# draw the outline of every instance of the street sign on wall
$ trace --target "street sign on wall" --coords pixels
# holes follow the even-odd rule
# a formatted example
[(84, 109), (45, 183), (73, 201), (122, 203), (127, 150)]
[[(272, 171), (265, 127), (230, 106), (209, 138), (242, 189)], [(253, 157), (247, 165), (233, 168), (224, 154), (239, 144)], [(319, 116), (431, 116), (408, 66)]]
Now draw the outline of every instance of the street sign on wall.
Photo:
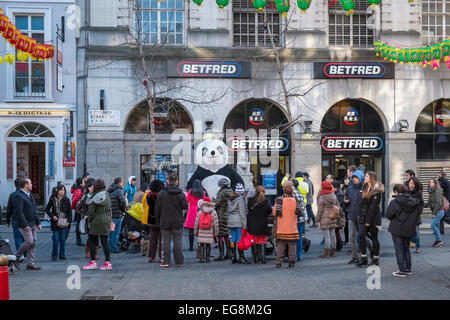
[(120, 126), (120, 110), (89, 110), (88, 119), (89, 117), (88, 122), (89, 126), (93, 127), (98, 126), (100, 127), (105, 126)]

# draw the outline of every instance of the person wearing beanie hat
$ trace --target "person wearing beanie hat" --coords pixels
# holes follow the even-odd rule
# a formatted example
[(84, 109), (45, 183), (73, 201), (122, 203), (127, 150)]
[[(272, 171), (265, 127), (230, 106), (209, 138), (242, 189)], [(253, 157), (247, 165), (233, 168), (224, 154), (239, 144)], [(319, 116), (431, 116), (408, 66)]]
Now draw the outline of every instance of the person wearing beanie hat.
[(338, 216), (341, 219), (345, 219), (344, 213), (342, 210), (334, 193), (333, 187), (329, 181), (323, 181), (321, 187), (321, 191), (319, 195), (318, 204), (317, 222), (318, 222), (323, 233), (325, 239), (325, 243), (324, 252), (319, 258), (327, 258), (335, 256), (336, 242), (336, 238), (335, 229), (339, 227), (338, 218), (332, 216), (335, 214), (335, 210), (339, 210)]
[[(217, 194), (215, 201), (215, 208), (218, 216), (219, 226), (218, 242), (219, 244), (219, 257), (216, 258), (215, 261), (222, 261), (231, 258), (231, 251), (229, 235), (228, 222), (228, 213), (229, 199), (234, 192), (229, 188), (229, 181), (225, 178), (219, 179), (218, 185), (220, 189)], [(224, 255), (225, 247), (227, 248), (226, 256)]]
[(219, 223), (217, 214), (215, 210), (215, 204), (205, 199), (198, 200), (198, 205), (199, 213), (196, 217), (194, 228), (194, 234), (197, 238), (197, 242), (200, 247), (200, 263), (209, 263), (210, 256), (211, 246), (214, 242), (214, 237), (218, 236), (219, 232)]
[(245, 200), (242, 195), (245, 191), (242, 185), (238, 183), (235, 188), (235, 192), (231, 195), (230, 200), (228, 211), (228, 227), (230, 231), (231, 237), (231, 247), (232, 263), (248, 264), (243, 251), (239, 251), (239, 261), (237, 258), (236, 253), (236, 249), (237, 245), (241, 238), (242, 230), (247, 228), (247, 209), (246, 205)]

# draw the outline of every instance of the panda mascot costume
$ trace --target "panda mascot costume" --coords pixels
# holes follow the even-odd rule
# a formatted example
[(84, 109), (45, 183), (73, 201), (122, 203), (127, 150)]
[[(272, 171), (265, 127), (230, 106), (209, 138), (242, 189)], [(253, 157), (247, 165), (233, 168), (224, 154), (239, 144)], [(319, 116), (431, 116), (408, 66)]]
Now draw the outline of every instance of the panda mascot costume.
[(203, 187), (206, 191), (211, 199), (215, 199), (219, 190), (218, 181), (223, 178), (228, 179), (230, 187), (234, 190), (235, 186), (239, 183), (245, 185), (243, 180), (239, 174), (228, 163), (228, 151), (227, 147), (223, 141), (216, 139), (206, 139), (197, 146), (195, 154), (195, 162), (199, 165), (187, 184), (187, 190), (191, 189), (194, 181), (197, 179), (201, 181)]

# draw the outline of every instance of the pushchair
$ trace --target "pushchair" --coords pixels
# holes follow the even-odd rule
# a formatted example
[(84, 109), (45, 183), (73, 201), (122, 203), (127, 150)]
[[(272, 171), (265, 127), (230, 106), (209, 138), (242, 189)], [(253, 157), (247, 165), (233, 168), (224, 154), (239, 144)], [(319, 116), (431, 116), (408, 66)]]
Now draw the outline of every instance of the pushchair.
[(12, 275), (15, 273), (16, 269), (14, 266), (14, 262), (16, 261), (16, 257), (13, 252), (9, 244), (9, 240), (7, 239), (0, 239), (0, 254), (2, 255), (6, 255), (6, 256), (8, 260), (8, 266), (10, 274)]
[(136, 218), (131, 214), (127, 212), (123, 220), (121, 230), (119, 236), (119, 246), (122, 251), (127, 251), (131, 248), (131, 253), (136, 253), (140, 252), (141, 248), (141, 242), (143, 235), (143, 225), (140, 220)]
[[(268, 256), (273, 255), (271, 254), (276, 253), (276, 247), (274, 241), (274, 223), (275, 221), (274, 216), (270, 215), (268, 218), (267, 231), (267, 244), (265, 250), (265, 255)], [(269, 245), (270, 243), (270, 247)]]

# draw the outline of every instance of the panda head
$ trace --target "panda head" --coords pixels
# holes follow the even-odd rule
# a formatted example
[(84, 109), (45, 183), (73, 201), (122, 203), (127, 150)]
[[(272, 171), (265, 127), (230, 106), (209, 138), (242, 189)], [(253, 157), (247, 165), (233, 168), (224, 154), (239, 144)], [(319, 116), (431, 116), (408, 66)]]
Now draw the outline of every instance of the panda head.
[(224, 142), (220, 140), (214, 139), (207, 139), (202, 142), (197, 146), (196, 151), (196, 162), (199, 166), (203, 168), (211, 171), (216, 172), (220, 169), (228, 164), (228, 150)]

